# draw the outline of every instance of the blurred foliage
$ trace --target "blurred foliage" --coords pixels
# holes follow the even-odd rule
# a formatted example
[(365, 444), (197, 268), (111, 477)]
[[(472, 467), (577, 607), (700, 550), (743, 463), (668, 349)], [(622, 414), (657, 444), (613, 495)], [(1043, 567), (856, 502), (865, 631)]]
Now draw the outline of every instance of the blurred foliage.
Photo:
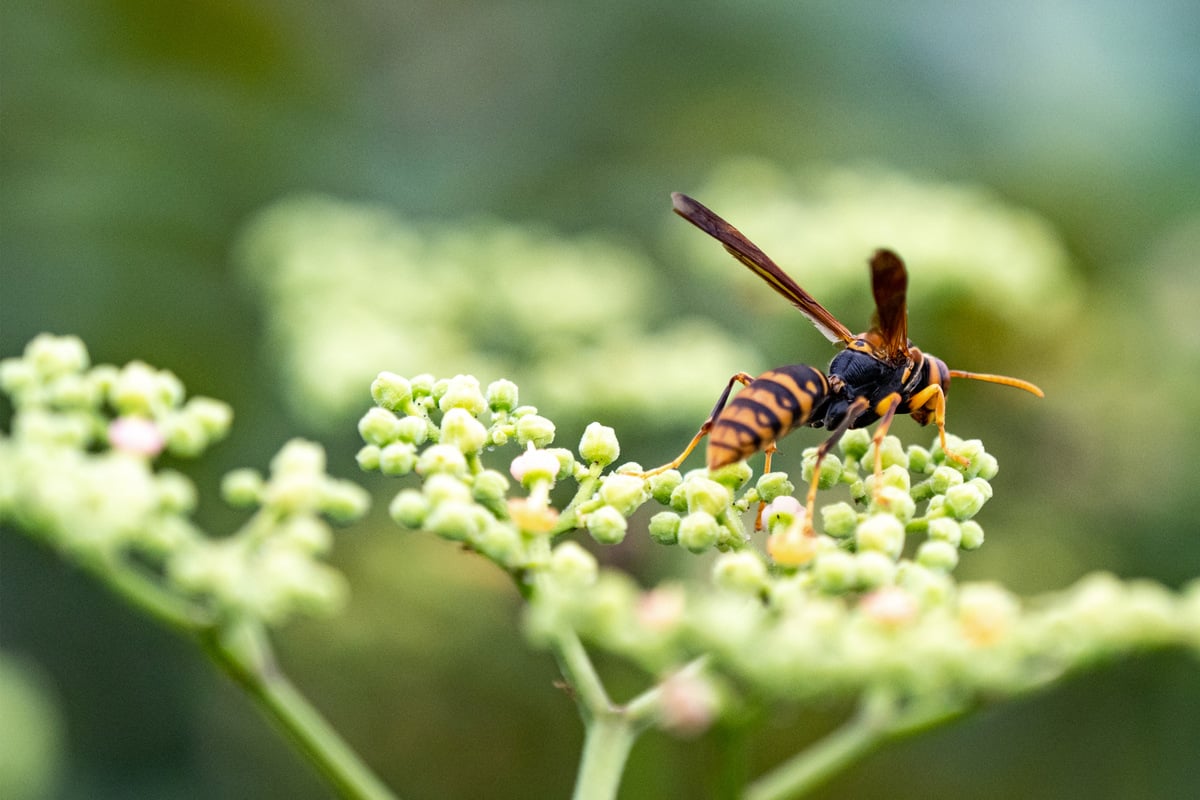
[[(319, 418), (335, 472), (353, 472), (353, 415), (297, 414), (308, 351), (283, 346), (278, 321), (301, 306), (248, 293), (232, 253), (239, 234), (304, 196), (329, 212), (369, 208), (428, 247), (511, 239), (549, 263), (602, 242), (617, 272), (643, 288), (618, 307), (634, 313), (573, 334), (580, 353), (495, 353), (475, 337), (507, 319), (504, 296), (469, 299), (487, 308), (457, 352), (486, 362), (482, 377), (600, 360), (622, 394), (590, 407), (546, 372), (534, 402), (565, 419), (556, 404), (586, 415), (633, 405), (628, 419), (611, 418), (633, 458), (649, 461), (682, 445), (733, 369), (802, 361), (823, 365), (832, 353), (806, 321), (668, 211), (667, 192), (686, 190), (730, 218), (855, 330), (870, 314), (863, 261), (875, 244), (892, 244), (910, 261), (914, 340), (955, 367), (1018, 374), (1046, 388), (1044, 403), (989, 386), (956, 384), (949, 408), (954, 431), (983, 438), (1002, 463), (1040, 463), (1037, 474), (1000, 473), (1007, 503), (992, 507), (989, 547), (962, 570), (1030, 592), (1058, 588), (1094, 568), (1181, 584), (1200, 564), (1200, 498), (1186, 477), (1200, 441), (1200, 351), (1193, 311), (1199, 298), (1200, 56), (1193, 43), (1200, 12), (1192, 2), (807, 4), (426, 2), (329, 4), (203, 0), (182, 6), (127, 0), (83, 4), (54, 1), (0, 6), (0, 354), (11, 355), (40, 330), (82, 335), (100, 362), (141, 358), (173, 368), (193, 390), (233, 403), (238, 420), (200, 485), (236, 463), (255, 463)], [(282, 644), (297, 680), (403, 796), (520, 796), (528, 784), (569, 787), (577, 734), (569, 703), (549, 689), (554, 670), (520, 645), (511, 590), (469, 570), (458, 553), (374, 528), (344, 536), (334, 557), (351, 577), (352, 607), (340, 621), (310, 624)], [(152, 630), (44, 553), (5, 533), (0, 538), (0, 646), (38, 663), (67, 724), (59, 788), (62, 797), (324, 796), (236, 696), (188, 660), (185, 647)], [(1178, 797), (1194, 793), (1200, 695), (1190, 672), (1158, 657), (882, 754), (821, 794), (831, 797), (932, 796)], [(897, 219), (962, 236), (964, 218), (921, 213), (951, 196), (1019, 217), (1017, 247), (1043, 285), (1022, 309), (999, 287), (965, 305), (962, 292), (1007, 274), (991, 234), (952, 252), (918, 230), (912, 245), (832, 234), (816, 261), (816, 229), (782, 215), (811, 213), (842, 174), (857, 195), (906, 204)], [(648, 740), (633, 754), (626, 797), (702, 796), (717, 778), (704, 771), (704, 748), (743, 747), (757, 769), (815, 735), (821, 723), (780, 711), (770, 736), (750, 742)], [(341, 282), (315, 284), (334, 299), (347, 332), (390, 306), (359, 285), (352, 310)], [(348, 363), (406, 353), (401, 320), (376, 329), (383, 347), (360, 344), (342, 353)], [(656, 345), (700, 354), (631, 372)], [(665, 567), (631, 543), (623, 557), (649, 574)], [(571, 280), (615, 298), (611, 283), (591, 273)], [(336, 244), (336, 227), (302, 232), (311, 243)], [(386, 363), (377, 368), (447, 371), (451, 364)], [(934, 278), (952, 257), (967, 281)], [(817, 288), (832, 267), (848, 270), (844, 284)], [(466, 258), (458, 279), (489, 265)], [(779, 455), (797, 461), (807, 437)], [(425, 308), (414, 319), (446, 320)]]

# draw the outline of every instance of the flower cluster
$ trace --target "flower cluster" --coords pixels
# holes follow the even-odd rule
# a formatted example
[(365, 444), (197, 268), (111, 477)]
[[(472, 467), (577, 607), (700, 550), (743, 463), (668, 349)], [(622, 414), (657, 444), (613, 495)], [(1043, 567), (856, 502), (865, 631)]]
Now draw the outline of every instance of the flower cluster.
[(367, 496), (359, 487), (324, 475), (324, 454), (318, 446), (298, 441), (289, 443), (274, 460), (269, 480), (243, 469), (225, 479), (225, 496), (236, 505), (261, 507), (241, 530), (224, 538), (209, 537), (190, 520), (197, 501), (194, 484), (178, 471), (156, 468), (155, 459), (163, 453), (194, 458), (227, 433), (233, 414), (226, 404), (205, 397), (186, 398), (183, 385), (175, 375), (136, 361), (120, 367), (91, 364), (86, 348), (78, 338), (40, 335), (29, 343), (22, 356), (0, 361), (0, 387), (12, 400), (11, 435), (0, 435), (0, 518), (55, 546), (78, 563), (160, 611), (173, 607), (178, 624), (212, 624), (231, 616), (248, 616), (273, 624), (295, 613), (332, 610), (343, 592), (342, 577), (318, 560), (330, 547), (330, 531), (322, 516), (348, 521), (366, 512)]
[[(1200, 583), (1179, 596), (1151, 584), (1128, 584), (1100, 574), (1057, 596), (1026, 603), (995, 583), (957, 583), (952, 575), (962, 553), (982, 546), (984, 534), (975, 517), (990, 498), (998, 464), (978, 441), (946, 436), (952, 459), (940, 447), (902, 446), (894, 436), (880, 442), (881, 475), (875, 476), (876, 449), (868, 431), (850, 431), (822, 464), (817, 484), (823, 491), (840, 485), (849, 498), (823, 504), (812, 527), (786, 473), (753, 474), (745, 463), (716, 470), (666, 471), (648, 477), (636, 463), (616, 466), (620, 448), (611, 429), (592, 423), (575, 452), (552, 446), (555, 427), (531, 406), (517, 406), (516, 387), (503, 380), (483, 390), (473, 377), (407, 379), (384, 373), (372, 386), (377, 405), (362, 418), (360, 464), (391, 474), (418, 473), (422, 486), (401, 490), (390, 507), (397, 522), (465, 543), (521, 578), (528, 598), (527, 630), (534, 641), (553, 648), (567, 629), (598, 649), (622, 656), (662, 679), (658, 691), (660, 723), (683, 733), (701, 728), (729, 707), (734, 685), (754, 696), (802, 700), (880, 690), (901, 701), (970, 704), (981, 696), (1028, 691), (1099, 658), (1135, 649), (1184, 644), (1200, 649)], [(636, 511), (650, 502), (666, 508), (646, 518), (650, 540), (698, 553), (717, 550), (708, 581), (671, 581), (645, 589), (623, 572), (601, 568), (595, 556), (575, 541), (558, 539), (574, 529), (584, 529), (600, 545), (625, 540)], [(491, 450), (513, 441), (507, 474), (483, 465)], [(551, 490), (570, 479), (578, 489), (561, 509), (551, 501)], [(744, 519), (760, 505), (763, 535)], [(811, 481), (816, 450), (806, 451), (804, 482)]]

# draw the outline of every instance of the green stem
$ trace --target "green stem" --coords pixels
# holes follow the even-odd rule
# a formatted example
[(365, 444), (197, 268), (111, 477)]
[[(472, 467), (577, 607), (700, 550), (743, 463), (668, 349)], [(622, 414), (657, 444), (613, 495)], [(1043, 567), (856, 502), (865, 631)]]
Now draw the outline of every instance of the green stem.
[(132, 605), (172, 628), (183, 631), (192, 632), (212, 624), (212, 620), (207, 611), (186, 599), (164, 588), (157, 580), (135, 565), (119, 558), (80, 562), (89, 572)]
[(573, 795), (573, 800), (611, 800), (616, 797), (624, 770), (626, 760), (640, 729), (620, 712), (610, 712), (588, 719), (582, 758)]
[(245, 624), (235, 635), (223, 637), (216, 630), (201, 637), (201, 642), (213, 660), (249, 694), (269, 718), (332, 785), (339, 797), (356, 800), (394, 800), (394, 795), (379, 780), (320, 714), (277, 668), (264, 633), (256, 624)]

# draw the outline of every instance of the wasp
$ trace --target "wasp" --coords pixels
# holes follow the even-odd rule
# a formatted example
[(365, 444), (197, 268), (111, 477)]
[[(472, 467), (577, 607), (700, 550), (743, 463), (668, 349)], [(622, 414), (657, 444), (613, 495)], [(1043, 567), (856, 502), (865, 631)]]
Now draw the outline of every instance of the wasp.
[[(946, 398), (952, 378), (977, 380), (1014, 387), (1043, 398), (1042, 390), (1030, 382), (1011, 377), (949, 369), (943, 361), (914, 347), (907, 334), (907, 271), (903, 261), (892, 250), (878, 249), (869, 261), (875, 312), (869, 330), (855, 335), (739, 231), (701, 203), (681, 193), (673, 193), (674, 212), (722, 244), (726, 250), (796, 307), (830, 342), (842, 348), (824, 371), (799, 363), (772, 369), (755, 378), (740, 372), (731, 377), (711, 413), (684, 451), (674, 461), (643, 474), (650, 475), (678, 467), (707, 434), (707, 466), (711, 471), (765, 451), (767, 472), (778, 440), (800, 427), (826, 428), (831, 434), (818, 448), (807, 499), (806, 533), (811, 534), (814, 505), (821, 464), (846, 431), (880, 422), (873, 436), (875, 485), (881, 486), (881, 444), (895, 415), (909, 415), (921, 425), (936, 424), (944, 454), (966, 467), (968, 460), (949, 451), (945, 431)], [(730, 400), (733, 387), (740, 382), (744, 387)]]

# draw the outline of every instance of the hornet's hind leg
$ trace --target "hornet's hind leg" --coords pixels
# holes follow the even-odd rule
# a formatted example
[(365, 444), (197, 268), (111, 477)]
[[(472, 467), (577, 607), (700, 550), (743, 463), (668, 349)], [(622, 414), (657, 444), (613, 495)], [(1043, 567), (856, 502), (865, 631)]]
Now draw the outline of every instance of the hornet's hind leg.
[(754, 379), (747, 373), (740, 372), (732, 376), (717, 401), (710, 415), (680, 455), (673, 460), (656, 468), (638, 473), (640, 477), (646, 478), (676, 468), (682, 464), (704, 437), (708, 435), (719, 415), (724, 408), (734, 384), (739, 382), (745, 385), (751, 384)]

